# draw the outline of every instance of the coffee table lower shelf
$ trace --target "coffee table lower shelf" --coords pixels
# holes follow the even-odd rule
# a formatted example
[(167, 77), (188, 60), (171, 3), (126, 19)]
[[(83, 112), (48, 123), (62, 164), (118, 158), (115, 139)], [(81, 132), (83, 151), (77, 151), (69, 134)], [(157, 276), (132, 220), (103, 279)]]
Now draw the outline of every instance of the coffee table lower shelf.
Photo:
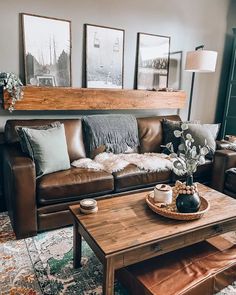
[(224, 236), (220, 236), (212, 238), (214, 246), (210, 242), (204, 241), (148, 260), (120, 269), (116, 272), (116, 276), (129, 293), (131, 295), (145, 295), (150, 294), (154, 295), (163, 294), (168, 295), (173, 294), (177, 295), (215, 294), (224, 288), (236, 281), (236, 243), (232, 243)]

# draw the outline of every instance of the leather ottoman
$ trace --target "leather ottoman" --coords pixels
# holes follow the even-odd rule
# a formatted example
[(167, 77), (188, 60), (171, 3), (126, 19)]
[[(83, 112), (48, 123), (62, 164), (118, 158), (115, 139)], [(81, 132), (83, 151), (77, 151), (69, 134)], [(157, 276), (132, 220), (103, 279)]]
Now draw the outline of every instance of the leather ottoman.
[[(206, 241), (148, 260), (122, 269), (117, 272), (117, 277), (121, 282), (129, 291), (133, 295), (149, 295), (153, 294), (158, 295), (211, 295), (216, 293), (236, 280), (236, 245), (227, 241), (222, 237), (213, 238), (213, 243), (220, 247), (217, 248)], [(219, 250), (220, 248), (225, 250)]]
[(232, 197), (236, 198), (236, 168), (230, 168), (232, 169), (228, 169), (225, 173), (225, 179), (224, 192)]

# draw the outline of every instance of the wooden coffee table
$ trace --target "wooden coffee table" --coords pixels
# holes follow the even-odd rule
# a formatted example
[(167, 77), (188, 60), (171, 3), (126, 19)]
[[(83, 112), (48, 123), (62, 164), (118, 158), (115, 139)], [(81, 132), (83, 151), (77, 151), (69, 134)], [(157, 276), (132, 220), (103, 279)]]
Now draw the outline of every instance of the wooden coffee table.
[(80, 213), (79, 205), (71, 206), (70, 209), (73, 215), (74, 221), (74, 268), (81, 266), (81, 239), (84, 238), (104, 266), (104, 271), (103, 294), (110, 295), (114, 293), (114, 276), (115, 270), (180, 248), (205, 240), (209, 238), (229, 231), (236, 230), (236, 200), (232, 198), (207, 187), (199, 184), (199, 188), (202, 195), (209, 201), (211, 206), (209, 211), (201, 219), (193, 221), (180, 221), (168, 219), (160, 216), (152, 212), (147, 206), (145, 202), (146, 192), (132, 193), (98, 201), (99, 210), (96, 214), (86, 215)]

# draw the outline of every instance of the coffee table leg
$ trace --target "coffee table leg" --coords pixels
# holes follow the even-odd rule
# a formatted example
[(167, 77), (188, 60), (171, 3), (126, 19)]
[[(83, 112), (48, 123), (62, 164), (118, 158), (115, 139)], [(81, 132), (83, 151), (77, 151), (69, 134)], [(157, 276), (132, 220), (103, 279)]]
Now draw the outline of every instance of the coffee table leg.
[(78, 224), (75, 220), (73, 228), (73, 264), (74, 268), (77, 268), (82, 266), (81, 260), (82, 256), (82, 238), (80, 233), (79, 232), (78, 228)]
[(103, 295), (113, 295), (114, 293), (114, 269), (113, 264), (111, 260), (112, 259), (107, 259), (104, 266), (103, 281)]

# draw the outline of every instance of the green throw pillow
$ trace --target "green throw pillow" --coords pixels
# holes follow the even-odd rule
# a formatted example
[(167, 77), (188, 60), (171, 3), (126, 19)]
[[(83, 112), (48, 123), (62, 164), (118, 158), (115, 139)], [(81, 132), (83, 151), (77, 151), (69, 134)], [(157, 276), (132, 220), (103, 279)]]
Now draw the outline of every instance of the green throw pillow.
[(62, 125), (56, 127), (45, 130), (39, 130), (23, 127), (22, 130), (24, 134), (25, 140), (27, 141), (27, 145), (30, 145), (32, 153), (31, 157), (34, 159), (36, 167), (36, 172), (37, 176), (40, 176), (57, 171), (70, 169), (70, 161), (68, 153), (66, 139), (65, 135), (64, 124), (60, 124)]
[(25, 140), (24, 131), (23, 133), (22, 128), (36, 129), (39, 130), (45, 130), (56, 127), (61, 125), (62, 124), (58, 121), (45, 125), (35, 126), (16, 126), (15, 129), (19, 137), (19, 141), (21, 146), (22, 152), (23, 152), (31, 156), (32, 154), (32, 150), (30, 145), (29, 145), (27, 140)]

